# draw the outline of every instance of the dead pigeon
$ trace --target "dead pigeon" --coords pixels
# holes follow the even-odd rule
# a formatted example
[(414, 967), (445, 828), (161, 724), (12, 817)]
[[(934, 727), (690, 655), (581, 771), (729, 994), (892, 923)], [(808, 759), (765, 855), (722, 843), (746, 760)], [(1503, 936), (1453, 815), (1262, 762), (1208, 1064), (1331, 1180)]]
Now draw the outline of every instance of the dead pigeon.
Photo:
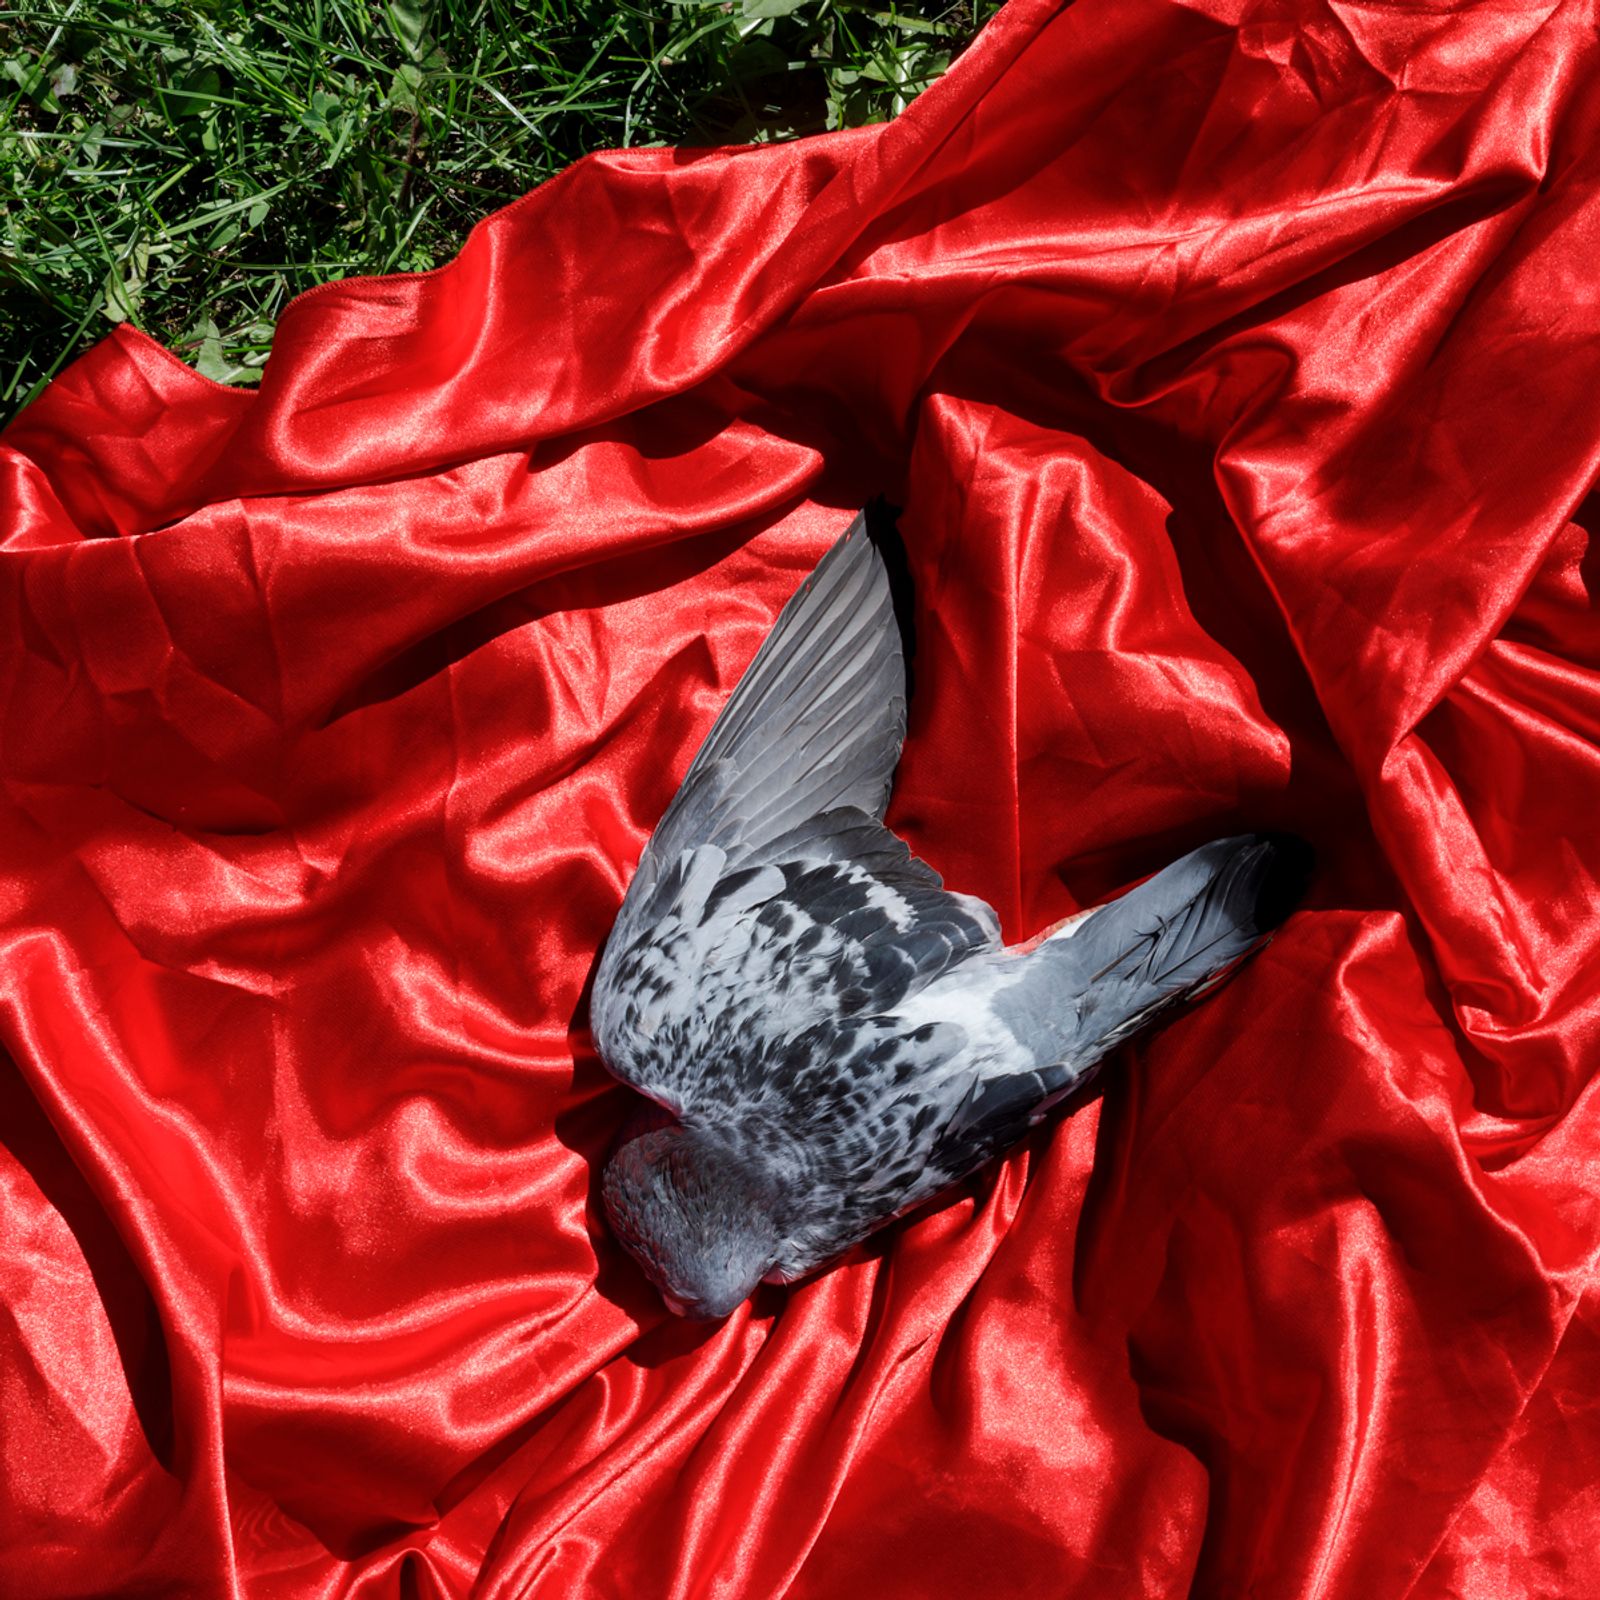
[(905, 731), (905, 672), (886, 568), (862, 513), (791, 599), (705, 740), (643, 854), (598, 967), (591, 1006), (594, 1042), (609, 1071), (651, 1101), (631, 1120), (606, 1164), (602, 1193), (610, 1225), (676, 1314), (719, 1318), (744, 1301), (762, 1280), (792, 1282), (1004, 1152), (1090, 1076), (1117, 1042), (1218, 980), (1290, 912), (1305, 885), (1310, 851), (1290, 836), (1259, 834), (1219, 840), (1192, 851), (1113, 903), (1070, 920), (1041, 942), (1006, 948), (991, 906), (954, 891), (882, 823)]

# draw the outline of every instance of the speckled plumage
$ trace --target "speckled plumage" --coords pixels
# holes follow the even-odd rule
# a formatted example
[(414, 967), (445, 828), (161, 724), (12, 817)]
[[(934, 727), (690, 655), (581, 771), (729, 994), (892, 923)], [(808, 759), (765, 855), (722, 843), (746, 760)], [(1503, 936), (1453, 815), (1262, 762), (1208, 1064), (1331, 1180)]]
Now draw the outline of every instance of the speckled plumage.
[(951, 891), (881, 823), (905, 727), (904, 669), (886, 573), (862, 514), (790, 602), (714, 726), (645, 850), (598, 968), (591, 1007), (595, 1042), (610, 1071), (654, 1102), (634, 1117), (608, 1162), (602, 1191), (613, 1228), (675, 1310), (714, 1317), (733, 1309), (763, 1277), (789, 1281), (838, 1254), (887, 1220), (947, 1187), (1014, 1143), (1136, 1026), (1215, 979), (1288, 910), (1304, 872), (1303, 846), (1261, 835), (1212, 843), (1032, 949), (1005, 950), (991, 907)]

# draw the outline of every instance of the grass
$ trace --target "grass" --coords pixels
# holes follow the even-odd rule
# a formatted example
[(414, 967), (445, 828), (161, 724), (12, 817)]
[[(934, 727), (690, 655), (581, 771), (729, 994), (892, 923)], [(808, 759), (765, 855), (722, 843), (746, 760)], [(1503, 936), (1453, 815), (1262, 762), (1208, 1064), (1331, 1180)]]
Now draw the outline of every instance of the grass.
[(591, 150), (629, 145), (749, 142), (888, 119), (944, 70), (999, 0), (935, 0), (902, 4), (833, 0), (386, 0), (29, 0), (0, 14), (0, 422), (23, 405), (69, 360), (120, 321), (132, 321), (222, 382), (253, 382), (284, 302), (311, 285), (355, 274), (426, 270), (452, 257), (472, 224)]

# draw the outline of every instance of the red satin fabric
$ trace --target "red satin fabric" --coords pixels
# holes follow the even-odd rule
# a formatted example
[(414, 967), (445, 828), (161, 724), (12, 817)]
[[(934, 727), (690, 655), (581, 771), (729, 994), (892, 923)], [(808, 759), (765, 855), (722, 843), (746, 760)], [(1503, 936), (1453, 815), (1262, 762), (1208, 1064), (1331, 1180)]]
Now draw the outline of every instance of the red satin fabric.
[[(484, 222), (440, 273), (328, 286), (288, 308), (259, 394), (217, 389), (129, 330), (73, 365), (1, 440), (0, 773), (0, 1229), (0, 1594), (290, 1597), (912, 1597), (1021, 1594), (1490, 1598), (1600, 1594), (1600, 1089), (1600, 649), (1593, 485), (1600, 462), (1600, 51), (1591, 4), (1015, 0), (944, 80), (892, 125), (775, 148), (600, 155)], [(628, 1104), (588, 1047), (584, 986), (644, 837), (780, 604), (864, 497), (898, 498), (918, 599), (915, 705), (890, 819), (955, 887), (987, 896), (1021, 938), (1214, 835), (1267, 825), (1305, 832), (1322, 856), (1311, 906), (1226, 988), (1117, 1060), (1074, 1116), (833, 1272), (705, 1328), (671, 1320), (597, 1220), (595, 1170)]]

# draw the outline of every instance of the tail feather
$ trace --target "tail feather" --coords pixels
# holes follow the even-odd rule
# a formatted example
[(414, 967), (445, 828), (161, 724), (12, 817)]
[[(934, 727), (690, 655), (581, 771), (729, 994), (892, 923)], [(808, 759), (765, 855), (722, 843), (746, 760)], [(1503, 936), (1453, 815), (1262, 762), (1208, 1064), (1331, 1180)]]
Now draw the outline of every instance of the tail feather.
[(1285, 835), (1250, 835), (1216, 841), (1191, 852), (1124, 896), (1047, 939), (1026, 960), (1029, 971), (995, 1000), (1012, 1030), (1040, 1064), (1062, 1061), (1083, 1069), (1166, 1010), (1203, 992), (1260, 944), (1297, 904), (1309, 875), (1311, 852), (1303, 842)]

